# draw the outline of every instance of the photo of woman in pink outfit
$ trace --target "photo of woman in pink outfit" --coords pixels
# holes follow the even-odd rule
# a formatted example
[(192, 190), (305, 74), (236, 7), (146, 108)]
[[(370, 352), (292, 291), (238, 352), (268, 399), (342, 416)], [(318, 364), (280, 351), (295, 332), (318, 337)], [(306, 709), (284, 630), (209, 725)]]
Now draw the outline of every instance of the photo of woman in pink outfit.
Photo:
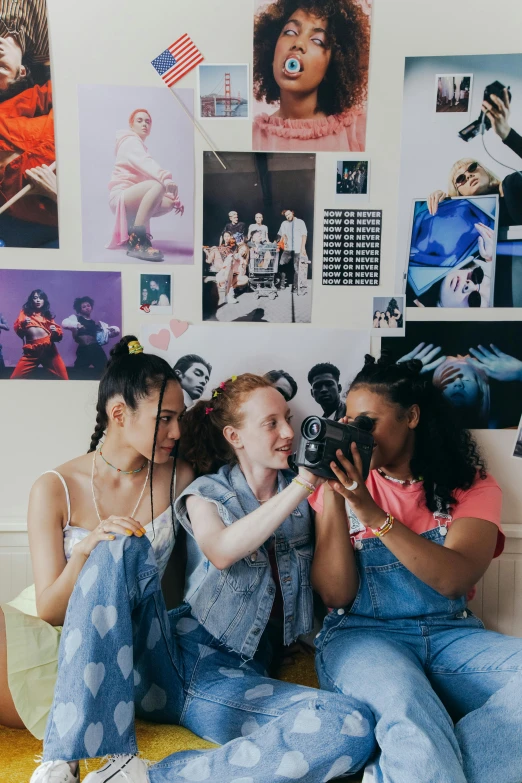
[(177, 92), (181, 104), (165, 88), (128, 85), (80, 84), (78, 89), (82, 214), (82, 255), (84, 263), (163, 266), (194, 263), (194, 125), (184, 109), (194, 106), (194, 90), (181, 88)]
[[(365, 151), (367, 89), (371, 18), (371, 0), (277, 0), (269, 3), (265, 0), (257, 0), (254, 28), (254, 99), (253, 150), (269, 151)], [(267, 109), (275, 106), (275, 111), (268, 113)]]
[(178, 196), (178, 187), (174, 182), (172, 173), (160, 167), (148, 152), (145, 141), (151, 132), (152, 124), (152, 117), (146, 109), (135, 109), (130, 116), (128, 129), (118, 132), (116, 138), (116, 159), (109, 186), (109, 205), (115, 216), (115, 223), (112, 238), (107, 247), (113, 249), (127, 243), (127, 255), (141, 260), (156, 261), (164, 261), (164, 253), (151, 245), (150, 219), (166, 215), (173, 211), (183, 216), (184, 208)]

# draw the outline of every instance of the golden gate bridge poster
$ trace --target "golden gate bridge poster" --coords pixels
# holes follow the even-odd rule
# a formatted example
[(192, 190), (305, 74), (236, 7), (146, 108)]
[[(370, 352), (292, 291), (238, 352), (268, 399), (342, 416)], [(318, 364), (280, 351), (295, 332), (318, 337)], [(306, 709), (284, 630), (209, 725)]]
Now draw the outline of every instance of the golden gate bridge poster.
[(201, 119), (249, 119), (249, 81), (248, 64), (205, 64), (198, 67), (199, 77), (199, 103)]

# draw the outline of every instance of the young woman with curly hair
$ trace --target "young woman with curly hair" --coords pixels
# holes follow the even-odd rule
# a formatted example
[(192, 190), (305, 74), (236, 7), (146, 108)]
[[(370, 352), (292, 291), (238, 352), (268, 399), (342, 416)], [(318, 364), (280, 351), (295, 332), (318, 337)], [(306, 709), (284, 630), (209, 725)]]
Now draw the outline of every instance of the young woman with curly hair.
[(254, 95), (256, 100), (280, 106), (272, 115), (264, 113), (255, 118), (253, 128), (253, 148), (261, 150), (362, 151), (365, 147), (366, 102), (370, 32), (369, 14), (362, 8), (360, 0), (276, 0), (262, 9), (255, 19), (254, 42)]
[[(381, 752), (371, 780), (395, 783), (436, 780), (440, 783), (477, 783), (488, 780), (503, 783), (522, 779), (522, 754), (520, 747), (522, 664), (522, 639), (491, 632), (467, 609), (467, 600), (494, 557), (501, 554), (505, 540), (500, 525), (501, 489), (487, 472), (473, 439), (440, 391), (420, 376), (421, 362), (414, 360), (395, 365), (370, 357), (353, 382), (347, 396), (346, 423), (363, 414), (372, 419), (375, 444), (368, 478), (364, 482), (358, 449), (352, 447), (353, 464), (337, 452), (342, 469), (331, 462), (336, 478), (312, 499), (316, 512), (316, 544), (311, 581), (331, 610), (318, 637), (316, 665), (322, 687), (356, 697), (370, 707), (376, 720), (376, 736)], [(495, 744), (486, 741), (495, 732)]]

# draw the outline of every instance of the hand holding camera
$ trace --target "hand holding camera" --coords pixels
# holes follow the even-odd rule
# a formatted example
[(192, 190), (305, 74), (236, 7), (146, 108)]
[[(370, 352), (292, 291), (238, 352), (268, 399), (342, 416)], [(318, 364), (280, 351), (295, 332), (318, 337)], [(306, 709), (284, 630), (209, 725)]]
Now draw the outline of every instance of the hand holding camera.
[(480, 133), (483, 133), (493, 127), (496, 133), (504, 140), (511, 129), (508, 122), (510, 110), (511, 93), (509, 87), (506, 87), (497, 80), (486, 86), (483, 97), (482, 108), (479, 117), (460, 131), (458, 134), (462, 140), (468, 142)]
[(350, 459), (344, 456), (343, 452), (339, 449), (336, 454), (336, 460), (341, 466), (332, 461), (330, 465), (332, 471), (336, 477), (336, 481), (328, 481), (329, 486), (347, 501), (360, 522), (364, 527), (379, 528), (385, 519), (386, 513), (376, 504), (365, 485), (363, 477), (363, 461), (359, 452), (356, 441), (352, 441), (350, 452)]
[(353, 460), (351, 446), (352, 442), (356, 442), (361, 462), (361, 472), (363, 481), (368, 477), (374, 442), (371, 433), (373, 422), (368, 416), (360, 416), (348, 425), (346, 418), (338, 422), (316, 416), (308, 416), (301, 425), (301, 437), (297, 452), (289, 459), (292, 469), (304, 468), (315, 476), (327, 479), (335, 479), (335, 474), (331, 468), (331, 462), (335, 460), (338, 449), (349, 460)]
[(489, 96), (488, 100), (484, 99), (482, 106), (482, 110), (489, 121), (496, 134), (504, 141), (507, 137), (512, 128), (509, 123), (510, 109), (510, 95), (508, 89), (504, 87), (502, 96), (493, 93)]

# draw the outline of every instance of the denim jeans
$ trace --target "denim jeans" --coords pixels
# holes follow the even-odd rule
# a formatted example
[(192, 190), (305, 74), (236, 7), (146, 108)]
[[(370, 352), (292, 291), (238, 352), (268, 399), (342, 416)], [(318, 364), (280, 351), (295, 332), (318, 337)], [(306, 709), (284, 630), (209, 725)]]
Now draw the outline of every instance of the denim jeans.
[(156, 722), (178, 723), (183, 705), (183, 664), (178, 650), (171, 640), (170, 623), (161, 594), (159, 574), (154, 554), (148, 540), (118, 535), (114, 541), (98, 544), (81, 571), (69, 602), (60, 643), (58, 676), (44, 740), (44, 760), (62, 759), (67, 761), (111, 754), (117, 744), (118, 752), (132, 754), (137, 752), (133, 715)]
[(117, 537), (112, 543), (97, 545), (79, 576), (68, 607), (60, 650), (58, 679), (44, 744), (44, 759), (73, 760), (97, 755), (135, 753), (134, 713), (148, 720), (180, 724), (223, 747), (208, 751), (187, 751), (176, 753), (148, 769), (151, 783), (212, 780), (221, 783), (272, 783), (277, 777), (312, 782), (330, 780), (346, 772), (355, 772), (365, 764), (375, 750), (374, 721), (370, 710), (349, 697), (276, 681), (266, 676), (265, 665), (268, 658), (266, 637), (262, 637), (259, 655), (248, 661), (222, 647), (193, 617), (187, 604), (166, 613), (153, 554), (147, 539)]
[[(338, 610), (328, 616), (316, 641), (317, 650), (316, 665), (321, 686), (327, 690), (349, 694), (370, 706), (376, 721), (376, 738), (382, 753), (364, 780), (391, 783), (518, 783), (522, 780), (522, 639), (486, 631), (481, 621), (465, 608), (465, 599), (455, 602), (440, 595), (411, 574), (378, 539), (362, 541), (356, 553), (360, 578), (359, 592), (350, 611)], [(422, 535), (439, 544), (443, 544), (445, 527)]]

